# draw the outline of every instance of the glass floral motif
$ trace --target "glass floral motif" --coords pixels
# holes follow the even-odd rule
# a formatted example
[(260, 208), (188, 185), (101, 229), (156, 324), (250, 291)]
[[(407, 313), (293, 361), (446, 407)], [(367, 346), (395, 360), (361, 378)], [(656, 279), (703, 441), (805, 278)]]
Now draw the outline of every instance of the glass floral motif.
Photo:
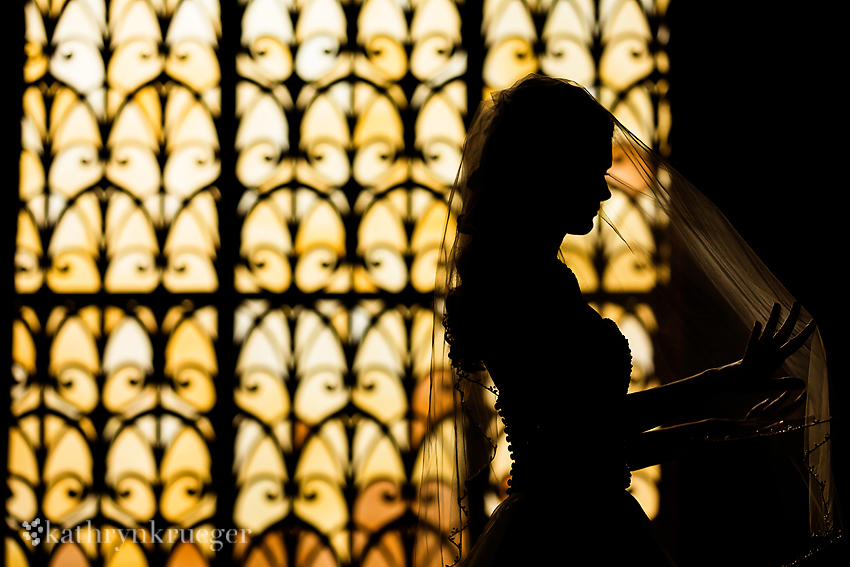
[(215, 121), (220, 113), (220, 72), (217, 52), (220, 27), (217, 1), (189, 0), (163, 3), (144, 0), (114, 0), (107, 5), (103, 0), (70, 0), (66, 2), (29, 2), (25, 5), (26, 23), (25, 93), (23, 99), (21, 172), (16, 264), (16, 291), (31, 294), (45, 287), (56, 293), (90, 293), (102, 290), (112, 293), (149, 292), (161, 286), (171, 292), (210, 292), (219, 288), (214, 265), (219, 242), (216, 182), (220, 175), (219, 142)]
[[(410, 26), (401, 7), (384, 0), (366, 0), (356, 15), (358, 36), (348, 39), (347, 12), (334, 0), (313, 0), (297, 11), (297, 24), (284, 5), (270, 0), (255, 0), (247, 3), (243, 16), (242, 52), (236, 57), (240, 78), (237, 88), (237, 176), (244, 188), (238, 212), (242, 218), (241, 263), (236, 269), (236, 288), (243, 293), (295, 290), (306, 293), (399, 293), (409, 288), (421, 293), (431, 292), (445, 211), (445, 196), (459, 164), (467, 104), (465, 83), (458, 79), (466, 64), (458, 44), (460, 21), (456, 6), (447, 0), (428, 0), (409, 10)], [(291, 51), (294, 43), (298, 49), (293, 62)]]
[[(148, 566), (176, 556), (192, 559), (188, 564), (207, 565), (206, 545), (174, 539), (170, 545), (154, 545), (153, 530), (214, 528), (210, 522), (217, 508), (210, 470), (215, 430), (207, 414), (215, 403), (217, 313), (215, 307), (194, 308), (187, 303), (158, 314), (145, 305), (109, 306), (56, 307), (45, 311), (22, 306), (13, 324), (13, 354), (9, 456), (7, 463), (11, 496), (6, 506), (9, 520), (21, 525), (38, 517), (53, 528), (40, 547), (28, 547), (23, 540), (6, 539), (7, 565), (39, 564), (47, 552), (53, 564), (88, 565), (95, 563)], [(133, 530), (137, 541), (123, 541), (117, 530)], [(62, 537), (69, 529), (76, 537)]]

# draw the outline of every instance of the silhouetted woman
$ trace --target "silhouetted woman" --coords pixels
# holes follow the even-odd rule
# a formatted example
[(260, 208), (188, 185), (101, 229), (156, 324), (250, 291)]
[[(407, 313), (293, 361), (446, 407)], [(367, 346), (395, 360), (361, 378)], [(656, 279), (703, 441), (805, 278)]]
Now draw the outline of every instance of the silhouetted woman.
[[(457, 380), (485, 383), (487, 374), (498, 391), (497, 409), (504, 420), (514, 462), (507, 499), (497, 508), (463, 565), (612, 565), (667, 565), (672, 563), (656, 539), (649, 519), (629, 492), (630, 470), (661, 462), (684, 441), (704, 432), (705, 422), (658, 431), (649, 431), (682, 415), (691, 406), (722, 393), (802, 389), (801, 379), (772, 379), (775, 370), (813, 334), (814, 324), (803, 325), (797, 303), (780, 326), (780, 307), (777, 303), (763, 329), (756, 323), (742, 359), (663, 386), (627, 395), (632, 365), (629, 343), (612, 320), (604, 319), (584, 300), (575, 275), (558, 256), (565, 236), (591, 233), (601, 205), (612, 196), (610, 186), (630, 193), (639, 204), (642, 196), (682, 221), (663, 185), (675, 174), (616, 121), (585, 89), (567, 81), (531, 74), (511, 88), (497, 94), (479, 110), (468, 136), (454, 196), (463, 202), (453, 247), (448, 255), (444, 322), (451, 361)], [(765, 288), (766, 293), (738, 310), (751, 324), (765, 302), (788, 300), (786, 292)], [(707, 271), (716, 284), (723, 285), (723, 278)], [(697, 226), (696, 232), (714, 229)]]

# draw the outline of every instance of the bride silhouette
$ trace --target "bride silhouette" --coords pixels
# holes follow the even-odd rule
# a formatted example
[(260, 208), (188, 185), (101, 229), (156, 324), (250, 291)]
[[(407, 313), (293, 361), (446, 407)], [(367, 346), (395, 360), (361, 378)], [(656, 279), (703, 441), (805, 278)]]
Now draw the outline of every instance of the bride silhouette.
[[(712, 204), (626, 129), (582, 87), (565, 80), (531, 74), (481, 106), (469, 131), (451, 205), (459, 213), (455, 238), (449, 218), (444, 270), (438, 278), (437, 317), (442, 314), (448, 353), (439, 353), (436, 341), (433, 366), (439, 366), (441, 354), (449, 358), (457, 400), (456, 425), (458, 464), (453, 497), (468, 515), (465, 483), (482, 471), (493, 457), (494, 435), (482, 409), (481, 386), (497, 394), (496, 410), (504, 423), (513, 460), (508, 496), (495, 510), (472, 548), (463, 530), (449, 537), (460, 547), (457, 556), (463, 566), (564, 564), (592, 549), (594, 565), (672, 565), (644, 511), (629, 491), (631, 471), (664, 461), (699, 440), (773, 435), (792, 430), (806, 433), (799, 465), (807, 471), (812, 534), (827, 534), (833, 530), (825, 362), (813, 321), (761, 264)], [(708, 306), (724, 304), (714, 315), (730, 319), (724, 330), (733, 337), (742, 324), (747, 326), (736, 362), (733, 356), (696, 375), (628, 394), (633, 362), (628, 342), (615, 323), (600, 316), (584, 299), (577, 277), (570, 268), (570, 240), (599, 230), (600, 211), (614, 190), (657, 221), (687, 257), (689, 269), (677, 282), (677, 298), (683, 289)], [(660, 271), (658, 253), (606, 216), (608, 227), (627, 248), (639, 270)], [(656, 430), (712, 399), (729, 407), (753, 408), (746, 415), (686, 422)], [(767, 392), (776, 398), (752, 407), (752, 400), (765, 398)], [(798, 377), (775, 378), (778, 370)], [(552, 491), (555, 484), (572, 491)]]

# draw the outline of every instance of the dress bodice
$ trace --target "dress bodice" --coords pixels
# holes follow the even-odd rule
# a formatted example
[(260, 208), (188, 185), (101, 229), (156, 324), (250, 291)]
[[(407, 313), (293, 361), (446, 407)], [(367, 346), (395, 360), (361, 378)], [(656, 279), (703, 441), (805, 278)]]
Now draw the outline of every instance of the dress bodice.
[(629, 487), (630, 475), (625, 460), (625, 443), (622, 424), (620, 420), (631, 373), (631, 355), (627, 341), (612, 320), (604, 319), (583, 300), (575, 277), (566, 266), (559, 264), (544, 289), (552, 293), (533, 302), (529, 311), (518, 314), (519, 331), (510, 348), (504, 348), (504, 341), (493, 336), (491, 343), (494, 347), (484, 361), (499, 391), (497, 408), (506, 426), (506, 434), (513, 460), (509, 493), (550, 486), (555, 479), (580, 481), (592, 476), (595, 482), (610, 488), (622, 489)]

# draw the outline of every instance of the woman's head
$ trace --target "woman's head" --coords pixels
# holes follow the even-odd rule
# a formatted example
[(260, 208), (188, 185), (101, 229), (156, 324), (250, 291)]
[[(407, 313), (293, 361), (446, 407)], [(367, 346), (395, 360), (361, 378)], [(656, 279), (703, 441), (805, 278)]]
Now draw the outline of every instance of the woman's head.
[[(510, 261), (535, 260), (550, 253), (553, 260), (565, 234), (585, 234), (590, 231), (601, 201), (611, 197), (604, 176), (612, 161), (613, 117), (581, 87), (563, 80), (530, 74), (513, 87), (494, 95), (492, 104), (481, 109), (470, 130), (464, 151), (462, 171), (457, 188), (463, 201), (453, 266), (450, 270), (444, 322), (453, 366), (463, 372), (474, 372), (480, 368), (483, 349), (479, 327), (493, 297), (499, 290), (491, 284), (497, 271), (503, 279), (527, 277)], [(506, 275), (505, 266), (512, 267)]]
[(600, 202), (610, 197), (604, 176), (611, 163), (612, 116), (581, 87), (563, 80), (537, 75), (530, 75), (512, 87), (494, 95), (491, 121), (486, 129), (475, 134), (479, 139), (469, 139), (466, 144), (481, 145), (476, 164), (464, 163), (465, 167), (472, 168), (464, 209), (466, 222), (474, 224), (474, 231), (481, 237), (494, 236), (519, 230), (528, 235), (523, 240), (525, 245), (534, 246), (536, 239), (546, 239), (540, 244), (557, 246), (565, 234), (585, 234), (590, 230)]

